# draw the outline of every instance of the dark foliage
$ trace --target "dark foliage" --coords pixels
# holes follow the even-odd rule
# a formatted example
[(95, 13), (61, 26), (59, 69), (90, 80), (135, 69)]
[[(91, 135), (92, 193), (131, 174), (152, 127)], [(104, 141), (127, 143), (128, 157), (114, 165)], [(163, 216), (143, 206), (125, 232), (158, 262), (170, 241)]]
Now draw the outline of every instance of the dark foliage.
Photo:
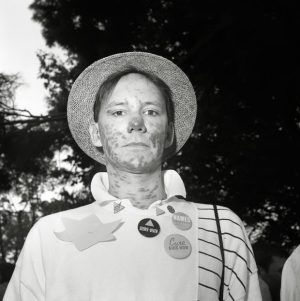
[(91, 1), (87, 4), (81, 1), (40, 1), (36, 0), (31, 7), (34, 13), (34, 19), (42, 24), (44, 36), (49, 46), (57, 43), (78, 57), (78, 71), (97, 59), (113, 53), (131, 50), (144, 50), (165, 56), (175, 61), (188, 73), (199, 95), (199, 110), (197, 122), (193, 136), (178, 156), (168, 162), (167, 166), (178, 169), (185, 179), (191, 198), (197, 201), (221, 203), (232, 208), (250, 225), (265, 222), (264, 238), (273, 241), (285, 242), (290, 245), (300, 243), (297, 201), (299, 197), (300, 106), (299, 99), (299, 40), (300, 18), (295, 1), (244, 1), (230, 4), (213, 1), (117, 1)]
[[(28, 123), (20, 129), (26, 129), (26, 134), (10, 132), (4, 135), (5, 145), (12, 151), (4, 150), (4, 165), (21, 172), (42, 173), (66, 180), (73, 176), (64, 170), (48, 172), (45, 163), (53, 157), (54, 151), (68, 145), (75, 151), (66, 159), (81, 170), (74, 182), (83, 181), (87, 187), (92, 173), (104, 167), (98, 166), (92, 169), (93, 162), (78, 148), (72, 139), (66, 124), (66, 106), (68, 94), (72, 83), (82, 70), (95, 60), (117, 52), (136, 50), (149, 51), (166, 57), (174, 61), (189, 75), (198, 95), (198, 115), (193, 135), (180, 153), (165, 164), (165, 168), (176, 168), (184, 179), (191, 199), (198, 202), (218, 203), (229, 207), (239, 214), (248, 225), (263, 230), (260, 240), (279, 243), (290, 247), (300, 243), (299, 199), (300, 110), (299, 93), (300, 14), (295, 1), (255, 1), (229, 2), (186, 0), (105, 1), (53, 0), (35, 0), (31, 6), (34, 20), (42, 25), (44, 38), (49, 46), (59, 45), (68, 51), (69, 60), (63, 63), (50, 54), (40, 54), (41, 74), (49, 93), (49, 119), (34, 119), (34, 124)], [(40, 205), (45, 214), (81, 204), (91, 199), (76, 201), (73, 196), (68, 196), (66, 203), (57, 202)], [(1, 172), (0, 177), (6, 180), (6, 175)], [(25, 151), (20, 158), (19, 148)]]

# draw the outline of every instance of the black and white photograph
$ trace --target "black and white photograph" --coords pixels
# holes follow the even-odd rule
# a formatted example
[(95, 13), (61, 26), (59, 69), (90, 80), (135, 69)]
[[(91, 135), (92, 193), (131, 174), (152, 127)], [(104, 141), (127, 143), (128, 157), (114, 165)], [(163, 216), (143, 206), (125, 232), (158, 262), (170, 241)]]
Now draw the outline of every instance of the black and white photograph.
[(0, 301), (300, 301), (300, 13), (298, 0), (235, 1), (195, 0), (0, 0)]

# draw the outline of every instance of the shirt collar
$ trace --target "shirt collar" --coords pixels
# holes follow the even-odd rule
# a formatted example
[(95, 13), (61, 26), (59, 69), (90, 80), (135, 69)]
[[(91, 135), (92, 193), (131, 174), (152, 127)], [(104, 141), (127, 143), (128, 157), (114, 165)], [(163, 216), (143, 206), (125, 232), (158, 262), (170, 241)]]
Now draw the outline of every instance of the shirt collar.
[[(117, 200), (117, 201), (121, 199), (119, 199), (111, 195), (108, 191), (109, 185), (108, 174), (105, 172), (100, 172), (95, 174), (91, 182), (91, 192), (96, 202), (101, 203), (108, 201)], [(181, 195), (182, 197), (186, 198), (186, 192), (184, 184), (180, 176), (176, 171), (172, 170), (166, 170), (162, 172), (165, 189), (166, 195), (167, 193), (167, 198), (177, 195)]]

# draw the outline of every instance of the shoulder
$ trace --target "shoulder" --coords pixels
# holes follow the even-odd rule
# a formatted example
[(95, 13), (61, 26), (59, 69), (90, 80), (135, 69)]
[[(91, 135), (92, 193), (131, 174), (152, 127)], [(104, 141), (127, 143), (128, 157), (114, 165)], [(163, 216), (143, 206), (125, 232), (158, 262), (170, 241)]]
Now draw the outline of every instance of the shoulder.
[(299, 246), (295, 248), (291, 255), (289, 256), (284, 265), (284, 270), (289, 269), (289, 272), (291, 272), (291, 271), (298, 276), (299, 274), (300, 276), (300, 260), (299, 262), (300, 254), (300, 244)]
[(94, 204), (92, 203), (90, 204), (72, 209), (62, 211), (45, 216), (39, 219), (39, 223), (47, 223), (58, 219), (62, 217), (76, 218), (80, 218), (85, 216), (87, 214), (93, 212), (93, 208)]
[[(227, 262), (231, 262), (232, 266), (236, 260), (239, 259), (246, 264), (247, 269), (252, 272), (256, 272), (257, 268), (255, 262), (253, 250), (243, 223), (240, 217), (229, 208), (222, 206), (215, 206), (208, 204), (197, 204), (199, 235), (208, 237), (210, 239), (214, 238), (218, 245), (221, 237), (226, 255), (228, 259)], [(219, 225), (219, 231), (218, 228), (218, 223)]]
[(38, 257), (40, 252), (44, 253), (52, 250), (56, 248), (59, 241), (54, 233), (63, 231), (65, 228), (62, 218), (64, 217), (79, 220), (93, 213), (93, 203), (88, 205), (64, 211), (59, 212), (42, 217), (36, 222), (30, 230), (26, 238), (22, 251), (23, 255), (18, 258), (29, 256), (33, 256)]
[(39, 233), (41, 236), (41, 233), (46, 234), (44, 233), (52, 232), (56, 229), (60, 229), (62, 226), (62, 219), (63, 217), (75, 219), (81, 219), (88, 215), (93, 213), (93, 209), (94, 203), (76, 208), (63, 211), (55, 213), (39, 218), (39, 220), (34, 224), (29, 233), (29, 236), (34, 234), (35, 233)]
[(243, 227), (243, 223), (239, 216), (230, 209), (226, 207), (218, 205), (215, 206), (211, 204), (208, 204), (194, 203), (196, 207), (198, 214), (198, 218), (200, 219), (210, 221), (208, 220), (216, 221), (217, 216), (222, 226), (226, 228), (232, 228), (236, 227), (234, 226)]
[[(223, 206), (215, 206), (211, 204), (195, 204), (198, 218), (198, 236), (200, 252), (200, 261), (206, 264), (213, 260), (224, 264), (225, 272), (224, 280), (226, 288), (224, 292), (226, 299), (230, 294), (236, 300), (244, 296), (257, 289), (258, 285), (256, 272), (257, 270), (251, 245), (246, 232), (242, 221), (239, 216), (230, 209)], [(212, 262), (209, 266), (213, 267), (217, 264)], [(224, 253), (224, 258), (222, 259), (220, 250)], [(254, 288), (251, 288), (252, 282), (255, 283)]]
[(226, 207), (222, 206), (217, 206), (206, 204), (198, 204), (197, 207), (199, 223), (201, 223), (204, 227), (208, 227), (215, 230), (215, 232), (218, 232), (218, 225), (220, 228), (220, 233), (224, 242), (225, 246), (229, 244), (231, 248), (236, 248), (238, 249), (243, 248), (253, 256), (252, 248), (250, 243), (243, 223), (240, 217), (230, 209)]
[(300, 245), (297, 247), (296, 247), (290, 256), (288, 260), (290, 260), (290, 261), (299, 263), (300, 253)]
[(225, 242), (230, 239), (231, 245), (234, 241), (235, 243), (242, 242), (248, 250), (252, 253), (252, 249), (249, 247), (250, 243), (249, 243), (246, 231), (243, 223), (239, 216), (230, 209), (226, 207), (217, 205), (207, 204), (198, 204), (194, 203), (196, 207), (198, 220), (198, 228), (201, 230), (205, 230), (211, 233), (220, 234)]

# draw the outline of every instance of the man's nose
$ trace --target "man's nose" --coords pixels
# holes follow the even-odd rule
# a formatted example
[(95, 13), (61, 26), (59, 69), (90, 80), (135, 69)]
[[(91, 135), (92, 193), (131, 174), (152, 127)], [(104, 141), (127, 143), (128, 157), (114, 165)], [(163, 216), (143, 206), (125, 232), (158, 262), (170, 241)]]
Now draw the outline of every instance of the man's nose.
[(146, 131), (146, 127), (143, 118), (139, 117), (134, 117), (129, 121), (128, 128), (128, 132), (131, 133), (132, 131), (136, 131), (138, 132), (145, 133)]

